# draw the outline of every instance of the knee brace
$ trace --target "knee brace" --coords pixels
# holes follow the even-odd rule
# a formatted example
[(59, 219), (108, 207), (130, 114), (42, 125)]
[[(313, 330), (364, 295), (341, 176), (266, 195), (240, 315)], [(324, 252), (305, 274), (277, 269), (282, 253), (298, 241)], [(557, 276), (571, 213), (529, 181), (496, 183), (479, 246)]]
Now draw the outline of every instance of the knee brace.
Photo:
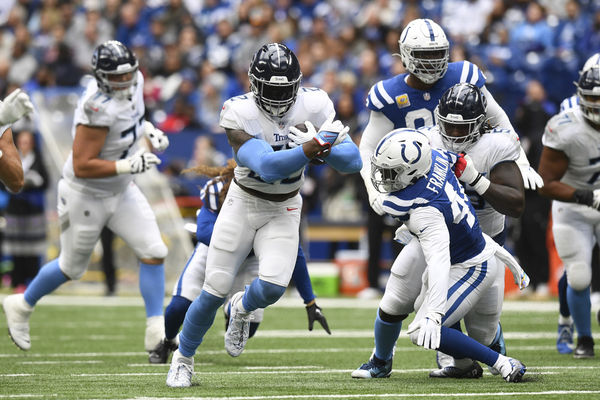
[(590, 286), (591, 282), (592, 273), (591, 266), (584, 262), (578, 261), (574, 261), (572, 262), (566, 263), (565, 267), (567, 275), (567, 281), (570, 287), (576, 291), (580, 291), (585, 289)]

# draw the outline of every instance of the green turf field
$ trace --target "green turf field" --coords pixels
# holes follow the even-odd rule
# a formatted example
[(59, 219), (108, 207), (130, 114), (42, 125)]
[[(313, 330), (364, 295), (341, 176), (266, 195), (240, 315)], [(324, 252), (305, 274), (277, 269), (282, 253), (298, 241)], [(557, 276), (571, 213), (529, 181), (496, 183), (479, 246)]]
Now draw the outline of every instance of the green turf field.
[[(0, 398), (101, 399), (159, 399), (182, 398), (221, 399), (335, 399), (380, 398), (559, 399), (600, 399), (600, 354), (592, 360), (575, 360), (571, 355), (560, 355), (554, 350), (557, 306), (553, 303), (531, 302), (506, 302), (502, 321), (509, 354), (523, 361), (529, 367), (522, 383), (507, 383), (485, 371), (482, 380), (453, 380), (428, 378), (428, 371), (435, 366), (434, 353), (412, 345), (403, 332), (397, 346), (393, 373), (391, 378), (365, 381), (350, 378), (350, 372), (368, 359), (373, 346), (372, 329), (377, 302), (344, 301), (323, 299), (319, 300), (334, 334), (328, 337), (319, 327), (308, 333), (306, 315), (299, 299), (287, 299), (265, 311), (265, 318), (256, 336), (250, 340), (244, 353), (235, 359), (228, 356), (223, 347), (223, 318), (221, 312), (196, 355), (194, 386), (184, 389), (172, 389), (165, 386), (168, 365), (149, 365), (143, 347), (145, 317), (142, 306), (130, 305), (138, 300), (100, 297), (84, 299), (89, 305), (81, 306), (82, 298), (50, 296), (37, 307), (31, 322), (32, 348), (28, 353), (18, 350), (6, 334), (6, 324), (3, 314), (0, 324)], [(593, 330), (600, 331), (594, 317)]]

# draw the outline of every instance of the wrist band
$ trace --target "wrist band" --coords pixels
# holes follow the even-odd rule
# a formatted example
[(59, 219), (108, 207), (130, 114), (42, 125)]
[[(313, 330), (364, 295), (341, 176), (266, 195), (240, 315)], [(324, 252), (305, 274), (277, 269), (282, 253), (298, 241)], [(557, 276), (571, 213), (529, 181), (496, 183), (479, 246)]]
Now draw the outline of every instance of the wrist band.
[(491, 183), (489, 180), (480, 173), (479, 173), (475, 179), (470, 185), (478, 194), (482, 195), (486, 192), (489, 187)]

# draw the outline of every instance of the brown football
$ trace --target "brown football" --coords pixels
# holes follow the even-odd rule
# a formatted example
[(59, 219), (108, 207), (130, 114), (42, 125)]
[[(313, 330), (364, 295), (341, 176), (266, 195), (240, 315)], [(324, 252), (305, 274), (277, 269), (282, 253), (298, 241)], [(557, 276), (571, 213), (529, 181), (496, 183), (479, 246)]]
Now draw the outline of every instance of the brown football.
[(295, 125), (295, 129), (296, 128), (301, 131), (303, 132), (307, 132), (308, 130), (305, 124), (306, 123), (302, 123)]

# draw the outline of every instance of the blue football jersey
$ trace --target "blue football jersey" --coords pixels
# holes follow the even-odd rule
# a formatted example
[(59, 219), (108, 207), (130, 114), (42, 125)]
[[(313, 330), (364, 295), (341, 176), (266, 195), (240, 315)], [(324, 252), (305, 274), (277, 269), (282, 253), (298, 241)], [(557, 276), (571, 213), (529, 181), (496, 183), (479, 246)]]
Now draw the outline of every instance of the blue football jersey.
[(455, 153), (433, 149), (432, 154), (432, 166), (427, 176), (422, 177), (415, 183), (399, 191), (387, 195), (383, 203), (384, 211), (403, 222), (409, 220), (411, 210), (421, 207), (433, 207), (440, 211), (445, 221), (445, 227), (431, 226), (432, 229), (448, 228), (450, 240), (450, 256), (452, 264), (461, 263), (481, 253), (485, 247), (485, 241), (473, 208), (452, 169), (457, 157)]
[(366, 102), (366, 107), (373, 111), (382, 112), (394, 125), (394, 129), (407, 127), (416, 129), (421, 127), (435, 124), (434, 110), (445, 91), (457, 83), (468, 82), (482, 88), (485, 83), (485, 77), (477, 66), (467, 61), (449, 63), (446, 74), (427, 91), (420, 90), (409, 87), (405, 81), (408, 73), (398, 75), (386, 80), (379, 81), (369, 91)]

